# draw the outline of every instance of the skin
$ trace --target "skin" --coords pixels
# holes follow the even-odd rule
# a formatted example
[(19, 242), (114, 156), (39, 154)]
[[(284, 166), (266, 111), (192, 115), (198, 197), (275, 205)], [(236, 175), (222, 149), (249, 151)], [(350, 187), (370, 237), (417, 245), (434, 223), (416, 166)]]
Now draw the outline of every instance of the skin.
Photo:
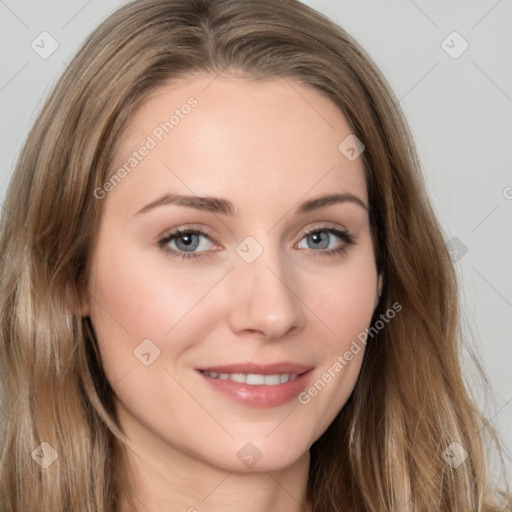
[[(116, 414), (133, 447), (130, 464), (136, 494), (146, 512), (166, 510), (225, 512), (239, 510), (241, 503), (247, 512), (300, 511), (306, 488), (310, 446), (320, 437), (346, 402), (356, 383), (365, 349), (361, 350), (307, 405), (294, 400), (278, 407), (260, 408), (237, 403), (214, 391), (194, 369), (249, 360), (261, 362), (291, 361), (315, 366), (310, 382), (315, 383), (370, 323), (381, 284), (376, 269), (367, 209), (353, 202), (336, 203), (302, 215), (293, 212), (305, 200), (337, 192), (350, 193), (369, 205), (361, 158), (349, 162), (337, 147), (352, 131), (337, 106), (313, 89), (296, 81), (276, 79), (258, 83), (224, 73), (215, 79), (207, 74), (184, 79), (156, 90), (133, 115), (118, 145), (114, 167), (121, 165), (173, 111), (193, 96), (199, 102), (105, 198), (83, 314), (91, 317), (99, 345), (105, 373), (116, 394)], [(231, 216), (170, 204), (136, 215), (137, 211), (166, 192), (226, 198), (233, 203), (238, 214)], [(164, 252), (157, 240), (179, 227), (209, 231), (191, 251), (207, 253), (207, 258), (182, 260)], [(325, 246), (304, 234), (307, 229), (317, 227), (347, 229), (356, 239), (354, 246), (324, 231)], [(249, 235), (264, 249), (261, 255), (249, 265), (235, 249)], [(149, 366), (143, 365), (133, 352), (148, 337), (161, 352)], [(257, 447), (262, 457), (251, 468), (243, 464), (236, 454), (248, 441)], [(348, 249), (330, 258), (321, 253), (342, 246)], [(168, 244), (176, 250), (184, 246), (182, 238)], [(129, 510), (123, 501), (119, 510)]]

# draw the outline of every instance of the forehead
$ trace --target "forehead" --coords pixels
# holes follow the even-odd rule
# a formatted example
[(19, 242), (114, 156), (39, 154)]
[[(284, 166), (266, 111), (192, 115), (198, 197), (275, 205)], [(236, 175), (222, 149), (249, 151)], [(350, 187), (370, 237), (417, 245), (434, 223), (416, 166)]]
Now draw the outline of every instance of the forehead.
[[(118, 142), (112, 173), (123, 166), (130, 171), (119, 188), (134, 195), (155, 194), (163, 190), (228, 197), (236, 204), (239, 197), (245, 202), (250, 195), (253, 208), (258, 206), (257, 198), (288, 195), (290, 199), (327, 192), (348, 192), (356, 194), (366, 203), (367, 195), (362, 159), (349, 160), (338, 146), (351, 134), (351, 129), (340, 109), (330, 100), (314, 88), (289, 78), (255, 81), (240, 77), (201, 75), (171, 82), (158, 88), (144, 101), (127, 122), (127, 128)], [(145, 153), (135, 157), (133, 153)], [(151, 149), (141, 151), (146, 146)]]

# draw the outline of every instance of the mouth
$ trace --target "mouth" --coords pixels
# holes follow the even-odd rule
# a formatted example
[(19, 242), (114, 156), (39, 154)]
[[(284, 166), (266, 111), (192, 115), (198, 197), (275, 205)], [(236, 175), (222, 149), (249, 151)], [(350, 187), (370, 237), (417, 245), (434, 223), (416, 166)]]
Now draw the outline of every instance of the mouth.
[(278, 373), (269, 375), (248, 373), (221, 373), (213, 371), (200, 370), (203, 375), (208, 376), (214, 379), (229, 380), (239, 383), (242, 383), (253, 386), (259, 385), (274, 386), (292, 381), (300, 375), (303, 375), (305, 372), (299, 374), (297, 373), (289, 374), (291, 373)]
[(306, 386), (315, 367), (286, 362), (286, 363), (265, 364), (246, 363), (197, 369), (198, 372), (214, 390), (236, 402), (255, 407), (275, 407), (288, 402), (297, 396)]

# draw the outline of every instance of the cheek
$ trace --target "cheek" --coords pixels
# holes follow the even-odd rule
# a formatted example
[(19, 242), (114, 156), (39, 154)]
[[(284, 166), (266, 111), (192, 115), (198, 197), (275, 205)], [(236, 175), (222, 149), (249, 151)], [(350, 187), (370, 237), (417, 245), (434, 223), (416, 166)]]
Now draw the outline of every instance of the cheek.
[(326, 270), (324, 274), (316, 279), (317, 286), (313, 287), (309, 286), (308, 298), (307, 302), (311, 309), (323, 322), (326, 329), (324, 339), (328, 342), (329, 350), (341, 350), (369, 325), (376, 304), (377, 290), (377, 275), (375, 265), (371, 254), (369, 250), (367, 255), (361, 253), (342, 263), (339, 267)]
[(298, 398), (302, 413), (311, 426), (311, 435), (309, 445), (322, 435), (346, 403), (354, 388), (359, 375), (366, 347), (361, 335), (370, 324), (374, 309), (377, 291), (377, 275), (370, 244), (366, 244), (367, 250), (362, 250), (348, 258), (338, 266), (322, 270), (313, 281), (317, 286), (311, 287), (312, 281), (308, 279), (309, 284), (306, 303), (322, 322), (315, 322), (318, 344), (315, 349), (319, 364), (314, 377)]
[(198, 307), (202, 299), (219, 278), (216, 272), (191, 271), (184, 268), (171, 267), (166, 261), (166, 254), (154, 254), (149, 259), (147, 252), (134, 249), (113, 236), (103, 236), (110, 241), (99, 244), (89, 288), (91, 296), (91, 318), (98, 341), (106, 373), (110, 372), (113, 379), (122, 375), (127, 369), (140, 364), (134, 358), (134, 351), (144, 339), (149, 339), (163, 351), (178, 354), (184, 349), (185, 339), (180, 345), (180, 337), (177, 333), (192, 320), (197, 326), (198, 318), (194, 311), (201, 309), (201, 325), (205, 324), (216, 313)]

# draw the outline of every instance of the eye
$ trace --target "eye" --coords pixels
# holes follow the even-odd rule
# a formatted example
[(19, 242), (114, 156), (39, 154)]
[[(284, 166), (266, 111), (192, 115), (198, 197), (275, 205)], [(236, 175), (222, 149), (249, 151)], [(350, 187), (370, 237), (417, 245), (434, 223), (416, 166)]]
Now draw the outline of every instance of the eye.
[(158, 241), (158, 245), (167, 253), (175, 257), (183, 259), (188, 258), (200, 258), (205, 256), (209, 251), (208, 242), (204, 243), (204, 239), (211, 241), (210, 237), (207, 234), (200, 230), (184, 229), (178, 229)]
[[(303, 240), (306, 240), (309, 249), (313, 249), (313, 252), (318, 253), (314, 256), (335, 256), (347, 251), (348, 247), (355, 244), (355, 237), (345, 229), (341, 229), (329, 227), (316, 227), (305, 233)], [(342, 244), (336, 242), (336, 238), (343, 240)], [(297, 247), (302, 248), (299, 243)]]
[[(193, 258), (197, 259), (211, 256), (213, 243), (209, 235), (198, 229), (178, 229), (164, 237), (158, 241), (158, 246), (165, 252), (175, 258), (184, 259)], [(306, 240), (308, 247), (306, 247), (314, 257), (319, 256), (323, 256), (330, 257), (338, 255), (347, 251), (348, 247), (355, 244), (355, 237), (348, 230), (324, 226), (313, 228), (305, 233), (301, 241), (296, 247), (300, 249), (306, 248), (302, 245), (302, 241)]]

